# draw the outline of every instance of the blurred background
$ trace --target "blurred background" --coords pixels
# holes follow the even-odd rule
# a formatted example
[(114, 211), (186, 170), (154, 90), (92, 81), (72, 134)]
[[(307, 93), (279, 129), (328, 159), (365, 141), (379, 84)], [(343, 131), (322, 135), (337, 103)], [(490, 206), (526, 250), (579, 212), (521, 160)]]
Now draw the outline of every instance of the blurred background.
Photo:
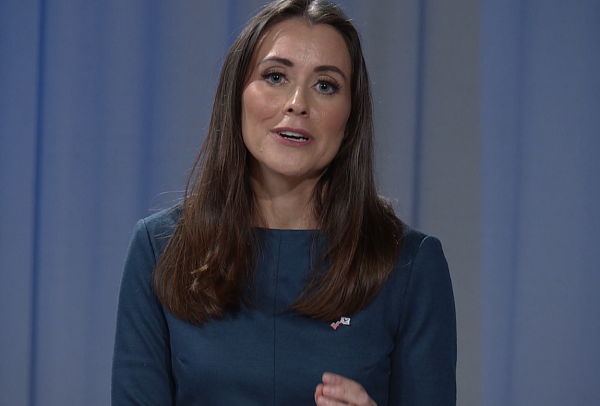
[[(450, 2), (427, 0), (339, 0), (361, 32), (373, 84), (376, 114), (377, 170), (381, 194), (393, 198), (398, 215), (408, 223), (442, 239), (453, 277), (458, 319), (458, 404), (471, 406), (542, 405), (591, 405), (600, 402), (600, 130), (600, 3), (596, 0), (457, 0)], [(88, 2), (69, 0), (0, 0), (0, 317), (0, 405), (51, 406), (109, 405), (110, 371), (118, 289), (124, 257), (135, 221), (179, 201), (193, 160), (204, 138), (222, 57), (244, 23), (264, 4), (264, 0), (174, 1), (111, 0)]]

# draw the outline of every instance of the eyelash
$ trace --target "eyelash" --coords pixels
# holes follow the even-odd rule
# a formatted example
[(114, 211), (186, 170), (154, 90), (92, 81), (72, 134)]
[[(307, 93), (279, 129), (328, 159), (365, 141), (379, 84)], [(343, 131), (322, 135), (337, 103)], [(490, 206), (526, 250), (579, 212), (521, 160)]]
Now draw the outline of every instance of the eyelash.
[(285, 74), (282, 72), (278, 70), (273, 70), (271, 69), (261, 74), (262, 78), (267, 81), (271, 84), (275, 85), (279, 85), (280, 83), (275, 82), (271, 81), (272, 76), (277, 75), (281, 76), (283, 80), (284, 78), (285, 80)]
[(319, 79), (317, 83), (317, 87), (318, 86), (322, 84), (326, 84), (331, 87), (332, 91), (328, 93), (319, 92), (325, 95), (329, 95), (330, 96), (335, 94), (339, 92), (340, 86), (338, 83), (333, 80), (327, 79)]
[[(331, 87), (332, 91), (327, 93), (328, 92), (323, 92), (319, 91), (320, 94), (327, 96), (331, 96), (339, 92), (340, 86), (337, 82), (328, 78), (320, 78), (317, 82), (317, 86), (322, 84), (326, 84)], [(273, 82), (272, 77), (276, 75), (280, 76), (282, 80), (285, 80), (285, 74), (278, 70), (274, 70), (270, 69), (261, 74), (261, 77), (271, 85), (280, 85), (282, 82)]]

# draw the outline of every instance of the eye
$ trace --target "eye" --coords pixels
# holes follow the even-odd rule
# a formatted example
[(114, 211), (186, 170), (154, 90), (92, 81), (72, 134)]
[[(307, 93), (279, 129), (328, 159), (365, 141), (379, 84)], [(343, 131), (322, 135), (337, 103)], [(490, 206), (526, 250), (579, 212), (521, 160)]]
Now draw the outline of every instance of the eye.
[(274, 83), (281, 83), (281, 82), (283, 79), (282, 75), (278, 73), (271, 73), (269, 76), (270, 80)]
[(263, 79), (270, 83), (275, 84), (280, 84), (284, 82), (285, 81), (285, 77), (283, 73), (276, 71), (267, 71), (261, 75)]
[(316, 85), (318, 91), (324, 94), (330, 95), (335, 94), (339, 90), (339, 86), (337, 84), (327, 80), (321, 80), (317, 83), (317, 87)]

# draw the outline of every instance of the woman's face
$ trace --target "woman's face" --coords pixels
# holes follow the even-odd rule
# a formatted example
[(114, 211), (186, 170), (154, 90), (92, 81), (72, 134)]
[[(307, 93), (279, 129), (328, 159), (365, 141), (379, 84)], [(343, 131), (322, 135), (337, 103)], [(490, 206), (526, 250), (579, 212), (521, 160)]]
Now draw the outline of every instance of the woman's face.
[(244, 142), (251, 155), (250, 167), (251, 173), (260, 173), (262, 179), (281, 177), (298, 180), (318, 179), (337, 153), (344, 136), (345, 127), (351, 110), (351, 59), (344, 39), (333, 27), (322, 24), (310, 27), (303, 19), (296, 18), (283, 21), (268, 29), (254, 52), (242, 98), (242, 130)]

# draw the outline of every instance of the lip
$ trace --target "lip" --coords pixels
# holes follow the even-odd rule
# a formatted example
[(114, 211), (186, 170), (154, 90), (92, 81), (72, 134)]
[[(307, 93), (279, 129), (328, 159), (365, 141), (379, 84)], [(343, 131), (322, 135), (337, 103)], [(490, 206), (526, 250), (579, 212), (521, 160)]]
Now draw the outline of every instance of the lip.
[[(304, 129), (288, 127), (278, 127), (272, 129), (271, 133), (276, 139), (276, 140), (285, 145), (296, 147), (300, 147), (305, 146), (311, 144), (314, 138), (312, 134)], [(298, 142), (290, 140), (280, 135), (279, 133), (284, 131), (293, 132), (301, 135), (308, 140), (303, 142)]]

